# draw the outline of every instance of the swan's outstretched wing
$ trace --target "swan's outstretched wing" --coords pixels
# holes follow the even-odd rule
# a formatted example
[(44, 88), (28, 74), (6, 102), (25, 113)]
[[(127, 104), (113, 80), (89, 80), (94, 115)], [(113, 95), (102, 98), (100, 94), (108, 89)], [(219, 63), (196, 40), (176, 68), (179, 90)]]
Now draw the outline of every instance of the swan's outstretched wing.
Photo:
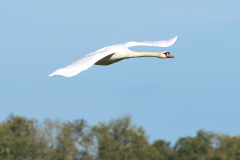
[[(89, 54), (84, 57), (78, 59), (74, 61), (69, 65), (63, 68), (61, 68), (57, 70), (48, 76), (60, 76), (71, 77), (76, 75), (82, 71), (87, 69), (93, 65), (99, 60), (113, 53), (115, 53), (120, 49), (121, 51), (121, 47), (117, 47), (120, 45), (115, 45), (107, 47), (98, 50)], [(170, 46), (176, 41), (177, 37), (174, 38), (169, 40), (155, 41), (135, 42), (128, 42), (119, 46), (126, 46), (123, 48), (129, 47), (142, 45), (145, 46), (166, 47)]]
[(137, 42), (133, 42), (131, 41), (124, 44), (128, 47), (137, 46), (147, 46), (162, 47), (168, 47), (172, 45), (177, 40), (177, 36), (169, 40), (152, 41)]
[(48, 76), (60, 76), (71, 77), (76, 75), (82, 71), (87, 69), (93, 65), (99, 60), (106, 56), (111, 54), (114, 53), (115, 49), (114, 51), (115, 47), (114, 46), (110, 46), (98, 50), (89, 54), (84, 57), (78, 59), (74, 61), (69, 65), (63, 68), (61, 68), (57, 70)]

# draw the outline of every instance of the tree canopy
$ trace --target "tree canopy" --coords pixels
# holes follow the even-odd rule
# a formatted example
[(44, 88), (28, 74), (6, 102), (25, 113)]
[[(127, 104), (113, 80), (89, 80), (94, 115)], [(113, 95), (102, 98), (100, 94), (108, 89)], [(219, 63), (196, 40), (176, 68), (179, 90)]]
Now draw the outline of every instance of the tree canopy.
[(126, 116), (117, 119), (113, 119), (108, 122), (99, 122), (97, 125), (89, 126), (86, 121), (82, 119), (71, 122), (62, 122), (58, 120), (54, 121), (46, 119), (43, 124), (34, 119), (29, 119), (19, 116), (12, 116), (5, 121), (0, 122), (0, 160), (240, 160), (240, 136), (234, 136), (232, 137), (228, 135), (218, 134), (201, 130), (198, 131), (195, 137), (180, 137), (174, 145), (162, 139), (156, 140), (152, 143), (149, 142), (144, 128), (131, 123), (131, 116)]

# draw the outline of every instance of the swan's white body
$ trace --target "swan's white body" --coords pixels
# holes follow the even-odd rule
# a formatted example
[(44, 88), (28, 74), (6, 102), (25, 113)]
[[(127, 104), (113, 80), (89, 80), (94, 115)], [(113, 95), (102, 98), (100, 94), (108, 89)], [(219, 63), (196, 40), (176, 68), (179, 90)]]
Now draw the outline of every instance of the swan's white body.
[(60, 76), (71, 77), (76, 75), (82, 71), (87, 69), (91, 67), (91, 66), (95, 64), (98, 65), (108, 65), (119, 61), (123, 59), (129, 58), (140, 57), (150, 57), (167, 58), (160, 55), (160, 56), (158, 55), (164, 53), (162, 52), (158, 53), (144, 52), (135, 52), (128, 49), (129, 47), (136, 46), (145, 46), (164, 47), (168, 47), (172, 45), (176, 40), (177, 36), (172, 39), (168, 40), (154, 41), (134, 42), (128, 42), (124, 44), (113, 45), (111, 46), (105, 47), (89, 54), (84, 57), (78, 59), (74, 61), (69, 65), (63, 68), (61, 68), (57, 70), (48, 76)]

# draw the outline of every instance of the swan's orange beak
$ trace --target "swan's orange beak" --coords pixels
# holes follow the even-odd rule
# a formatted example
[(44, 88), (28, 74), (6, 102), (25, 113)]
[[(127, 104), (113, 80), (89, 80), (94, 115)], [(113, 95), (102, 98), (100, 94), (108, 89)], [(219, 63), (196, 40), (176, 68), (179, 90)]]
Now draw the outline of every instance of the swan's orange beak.
[(168, 53), (167, 54), (166, 56), (169, 58), (174, 58), (174, 56), (173, 56)]

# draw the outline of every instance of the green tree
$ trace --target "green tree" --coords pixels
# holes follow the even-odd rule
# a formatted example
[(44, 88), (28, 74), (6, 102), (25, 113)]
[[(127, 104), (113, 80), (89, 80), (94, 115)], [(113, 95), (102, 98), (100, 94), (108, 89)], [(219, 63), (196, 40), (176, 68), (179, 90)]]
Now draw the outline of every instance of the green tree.
[(28, 120), (25, 118), (17, 116), (13, 117), (12, 117), (5, 122), (0, 123), (0, 159), (5, 159), (3, 160), (10, 159), (18, 160), (30, 159), (36, 157), (37, 157), (37, 147), (38, 142), (35, 137), (37, 132), (37, 131), (34, 126), (35, 122), (34, 120)]
[(190, 160), (204, 160), (208, 159), (209, 156), (210, 158), (213, 151), (213, 149), (212, 140), (214, 136), (212, 133), (205, 132), (201, 130), (197, 132), (197, 136), (195, 137), (184, 137), (179, 139), (176, 143), (174, 148), (176, 152), (177, 158), (177, 159)]
[(98, 144), (98, 148), (97, 159), (100, 160), (139, 160), (143, 159), (145, 160), (149, 159), (149, 152), (148, 152), (150, 148), (145, 131), (142, 127), (136, 127), (136, 125), (131, 125), (131, 118), (128, 116), (123, 117), (125, 118), (121, 118), (114, 120), (111, 121), (107, 124), (103, 122), (98, 125), (93, 127), (93, 131), (94, 131), (97, 138)]
[(12, 116), (4, 122), (0, 122), (0, 160), (240, 160), (240, 137), (238, 136), (233, 137), (225, 135), (214, 134), (210, 132), (198, 131), (196, 137), (181, 137), (172, 148), (170, 143), (160, 139), (155, 141), (150, 145), (144, 129), (131, 124), (131, 118), (127, 116), (109, 121), (108, 123), (102, 122), (92, 127), (87, 125), (86, 121), (82, 119), (71, 122), (63, 122), (46, 119), (43, 124), (39, 124), (35, 119), (28, 119), (18, 116)]
[(71, 122), (63, 123), (60, 125), (58, 125), (58, 129), (57, 131), (58, 133), (56, 137), (57, 142), (56, 143), (56, 156), (58, 160), (65, 160), (78, 159), (79, 155), (79, 151), (77, 147), (77, 144), (81, 143), (79, 142), (82, 136), (84, 127), (86, 126), (86, 122), (83, 120), (77, 120), (72, 123)]
[(77, 120), (73, 122), (61, 123), (58, 121), (45, 120), (44, 125), (40, 126), (34, 119), (28, 120), (26, 118), (17, 116), (13, 116), (5, 122), (0, 123), (0, 160), (26, 160), (30, 159), (39, 160), (63, 160), (78, 159), (80, 153), (77, 147), (81, 140), (81, 136), (83, 135), (83, 131), (86, 126), (85, 120)]
[(80, 146), (79, 151), (80, 149), (80, 156), (81, 160), (94, 160), (97, 154), (97, 148), (95, 140), (97, 138), (95, 138), (93, 130), (90, 128), (84, 131), (80, 141), (79, 142)]
[(216, 144), (215, 150), (213, 158), (218, 158), (220, 160), (240, 160), (240, 138), (239, 136), (231, 137), (227, 135), (219, 135), (215, 134), (216, 138), (215, 142)]
[(151, 145), (154, 149), (156, 153), (154, 154), (157, 154), (154, 159), (159, 160), (172, 160), (174, 159), (174, 155), (173, 150), (170, 146), (170, 142), (167, 142), (163, 140), (158, 140), (154, 141), (152, 145)]

